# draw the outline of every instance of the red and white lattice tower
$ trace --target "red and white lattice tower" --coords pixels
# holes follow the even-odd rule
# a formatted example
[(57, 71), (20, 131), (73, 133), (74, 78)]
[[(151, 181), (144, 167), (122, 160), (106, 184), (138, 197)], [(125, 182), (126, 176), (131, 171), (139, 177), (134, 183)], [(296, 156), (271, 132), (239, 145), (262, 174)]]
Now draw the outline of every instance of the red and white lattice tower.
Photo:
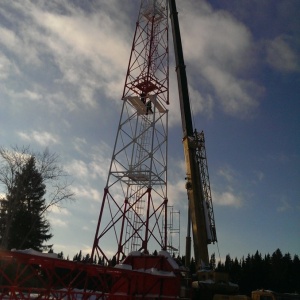
[(92, 252), (93, 260), (103, 259), (107, 262), (114, 256), (118, 262), (130, 252), (137, 251), (147, 253), (157, 250), (166, 249), (167, 239), (167, 169), (168, 111), (166, 107), (169, 102), (169, 71), (168, 38), (168, 11), (167, 0), (142, 0), (132, 46), (122, 99), (122, 109), (106, 185), (104, 191)]

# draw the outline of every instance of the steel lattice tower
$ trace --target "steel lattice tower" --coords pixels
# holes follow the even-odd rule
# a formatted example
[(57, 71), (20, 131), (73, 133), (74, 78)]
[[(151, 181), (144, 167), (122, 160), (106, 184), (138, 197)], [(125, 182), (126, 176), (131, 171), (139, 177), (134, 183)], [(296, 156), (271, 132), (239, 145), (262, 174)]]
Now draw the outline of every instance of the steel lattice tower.
[(92, 252), (92, 260), (104, 259), (106, 263), (114, 256), (118, 262), (131, 251), (138, 251), (148, 253), (155, 250), (166, 249), (167, 238), (167, 165), (168, 115), (166, 107), (169, 102), (169, 66), (168, 43), (168, 8), (166, 0), (142, 0), (135, 31), (122, 98), (122, 109), (106, 185), (102, 201)]

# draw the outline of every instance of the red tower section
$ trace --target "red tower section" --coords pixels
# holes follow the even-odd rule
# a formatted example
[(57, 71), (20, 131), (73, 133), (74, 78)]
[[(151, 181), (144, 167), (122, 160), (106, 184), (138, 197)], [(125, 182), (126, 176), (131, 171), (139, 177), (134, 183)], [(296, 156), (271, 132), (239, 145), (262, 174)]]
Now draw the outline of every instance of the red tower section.
[(141, 4), (133, 40), (122, 98), (122, 108), (107, 181), (102, 201), (92, 252), (93, 261), (103, 260), (108, 263), (114, 256), (117, 263), (131, 252), (136, 251), (146, 253), (167, 248), (167, 169), (168, 111), (166, 107), (169, 101), (168, 18), (167, 0), (151, 1), (144, 0)]
[(169, 103), (168, 94), (169, 79), (168, 48), (168, 28), (167, 1), (163, 0), (157, 1), (147, 1), (143, 0), (141, 4), (132, 46), (122, 99), (123, 98), (134, 95), (148, 94), (157, 95), (160, 101), (167, 104)]

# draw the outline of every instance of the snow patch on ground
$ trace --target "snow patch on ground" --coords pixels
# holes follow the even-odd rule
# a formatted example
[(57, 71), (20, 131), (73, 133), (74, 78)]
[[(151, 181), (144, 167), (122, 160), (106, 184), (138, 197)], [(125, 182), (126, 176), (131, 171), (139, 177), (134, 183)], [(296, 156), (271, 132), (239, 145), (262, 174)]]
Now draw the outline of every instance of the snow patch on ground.
[(39, 256), (53, 258), (58, 258), (58, 254), (54, 253), (43, 253), (35, 250), (31, 248), (27, 249), (21, 250), (14, 249), (11, 249), (12, 252), (15, 252), (27, 254)]

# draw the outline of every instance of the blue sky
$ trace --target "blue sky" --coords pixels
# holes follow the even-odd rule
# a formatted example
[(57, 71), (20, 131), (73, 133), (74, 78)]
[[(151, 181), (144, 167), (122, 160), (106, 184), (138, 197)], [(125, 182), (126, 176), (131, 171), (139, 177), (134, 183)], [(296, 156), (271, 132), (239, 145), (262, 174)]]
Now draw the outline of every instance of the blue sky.
[[(300, 254), (300, 140), (299, 136), (300, 92), (300, 23), (299, 18), (300, 2), (296, 0), (267, 1), (255, 0), (232, 0), (186, 1), (177, 2), (195, 128), (205, 131), (207, 155), (220, 253), (222, 259), (227, 254), (240, 258), (257, 250), (263, 254), (272, 253), (279, 247), (284, 253)], [(91, 250), (102, 197), (121, 109), (121, 99), (139, 5), (137, 0), (50, 1), (2, 0), (0, 8), (0, 140), (3, 147), (29, 145), (34, 151), (42, 151), (46, 148), (60, 155), (62, 166), (69, 173), (77, 199), (75, 203), (66, 203), (62, 209), (54, 209), (47, 215), (52, 225), (54, 252), (62, 251), (71, 258), (80, 250), (88, 254)], [(172, 45), (170, 45), (171, 66), (169, 144), (169, 200), (181, 214), (182, 255), (184, 250), (186, 203), (181, 125)], [(210, 246), (209, 251), (218, 255), (217, 246)]]

